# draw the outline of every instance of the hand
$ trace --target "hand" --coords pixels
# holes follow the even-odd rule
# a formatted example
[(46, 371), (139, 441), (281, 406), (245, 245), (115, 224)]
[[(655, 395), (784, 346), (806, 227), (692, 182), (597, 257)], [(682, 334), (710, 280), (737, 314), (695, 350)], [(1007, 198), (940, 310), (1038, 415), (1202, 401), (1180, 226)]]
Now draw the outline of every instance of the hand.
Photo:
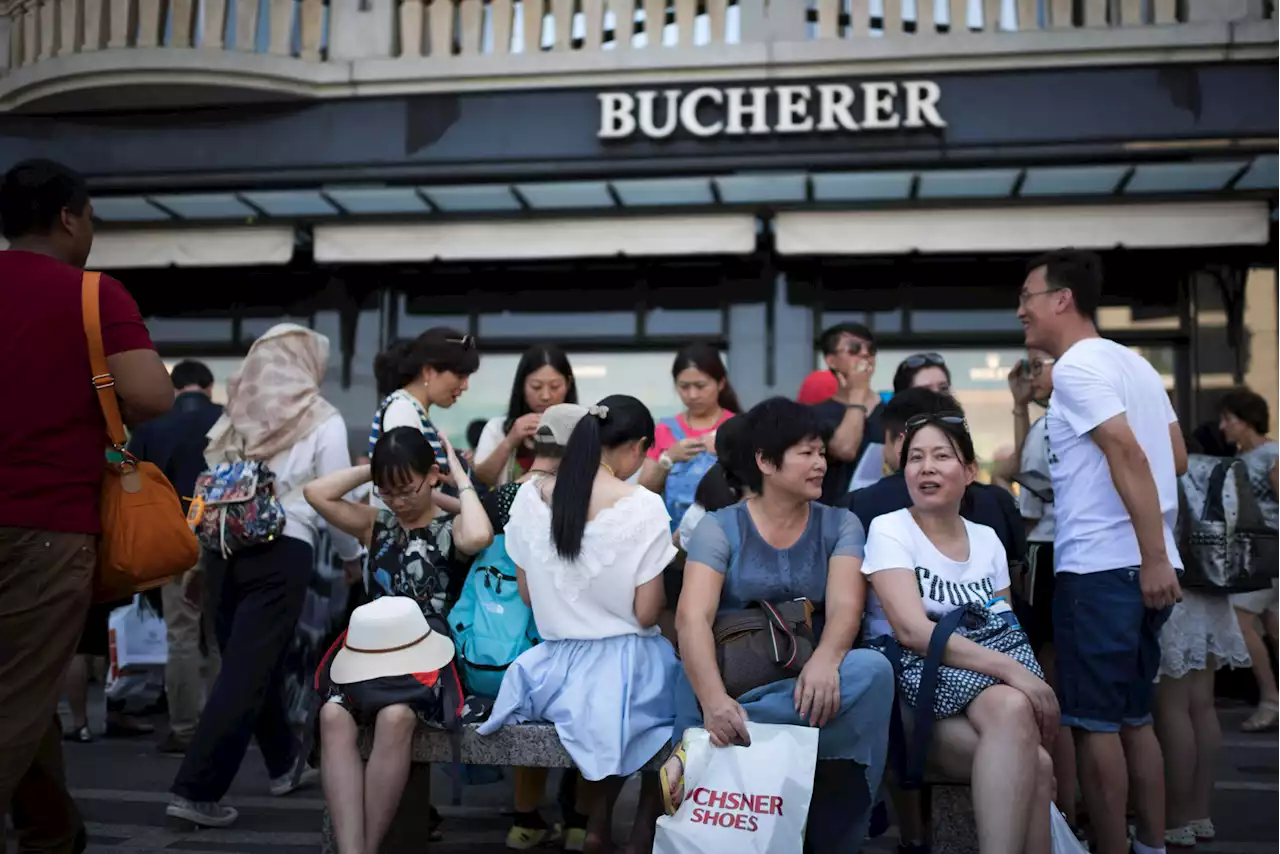
[(676, 463), (685, 462), (694, 458), (706, 450), (705, 444), (702, 437), (693, 438), (689, 437), (681, 440), (674, 445), (667, 449), (667, 454), (672, 461)]
[(472, 450), (464, 450), (459, 453), (459, 456), (463, 462), (470, 464), (474, 464), (474, 454)]
[(516, 419), (506, 437), (509, 444), (515, 446), (534, 435), (540, 423), (541, 414), (536, 413), (529, 413)]
[(1019, 361), (1011, 370), (1008, 375), (1008, 384), (1015, 403), (1018, 407), (1025, 407), (1031, 403), (1033, 394), (1029, 378), (1026, 373), (1023, 362)]
[(796, 681), (794, 696), (795, 708), (800, 717), (816, 727), (822, 727), (833, 720), (839, 712), (840, 702), (839, 659), (816, 650)]
[(348, 586), (354, 586), (363, 583), (363, 561), (357, 557), (356, 559), (346, 560), (342, 562), (344, 578)]
[(722, 694), (719, 698), (708, 704), (703, 704), (703, 726), (708, 732), (713, 746), (724, 747), (733, 745), (750, 746), (750, 736), (747, 727), (747, 716), (740, 704), (726, 694)]
[(201, 610), (205, 589), (205, 574), (202, 569), (196, 568), (188, 571), (184, 576), (182, 582), (182, 597), (185, 603), (194, 609)]
[(1141, 589), (1145, 607), (1152, 610), (1161, 610), (1171, 607), (1182, 600), (1182, 595), (1176, 572), (1166, 555), (1159, 559), (1143, 561), (1139, 571)]
[(1037, 724), (1040, 730), (1042, 744), (1051, 754), (1057, 739), (1060, 726), (1060, 712), (1055, 692), (1046, 682), (1024, 667), (1015, 663), (1016, 670), (1012, 679), (1006, 680), (1006, 684), (1022, 692), (1031, 703)]

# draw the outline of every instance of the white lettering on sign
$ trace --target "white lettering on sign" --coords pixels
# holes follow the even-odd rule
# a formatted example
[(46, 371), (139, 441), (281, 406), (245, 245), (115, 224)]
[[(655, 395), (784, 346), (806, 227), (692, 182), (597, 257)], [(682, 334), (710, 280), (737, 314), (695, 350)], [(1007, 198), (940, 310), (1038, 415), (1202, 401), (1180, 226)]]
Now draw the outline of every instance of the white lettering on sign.
[(799, 84), (724, 88), (700, 87), (687, 92), (673, 89), (599, 93), (600, 119), (599, 139), (625, 139), (637, 134), (649, 139), (668, 139), (679, 129), (695, 137), (812, 133), (832, 133), (948, 127), (940, 109), (941, 87), (933, 81), (916, 80), (899, 82), (869, 82), (858, 84), (825, 83), (814, 86)]

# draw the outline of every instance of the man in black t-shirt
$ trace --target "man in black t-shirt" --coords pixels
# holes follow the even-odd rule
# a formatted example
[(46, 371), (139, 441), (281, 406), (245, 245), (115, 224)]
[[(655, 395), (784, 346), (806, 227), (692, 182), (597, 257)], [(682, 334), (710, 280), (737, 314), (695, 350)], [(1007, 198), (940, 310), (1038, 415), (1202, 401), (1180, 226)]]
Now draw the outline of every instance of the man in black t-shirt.
[(827, 447), (828, 469), (824, 480), (822, 502), (833, 505), (858, 486), (875, 481), (880, 475), (878, 445), (882, 440), (884, 429), (880, 421), (881, 397), (870, 387), (875, 365), (876, 346), (872, 332), (858, 323), (844, 323), (825, 330), (819, 340), (827, 365), (840, 383), (835, 397), (813, 406), (831, 433)]

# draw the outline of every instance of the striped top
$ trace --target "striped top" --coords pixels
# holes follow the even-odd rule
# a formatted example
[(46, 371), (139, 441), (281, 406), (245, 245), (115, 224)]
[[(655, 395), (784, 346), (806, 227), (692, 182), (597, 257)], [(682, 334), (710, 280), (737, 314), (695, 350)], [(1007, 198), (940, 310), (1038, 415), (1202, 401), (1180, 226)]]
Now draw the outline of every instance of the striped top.
[(442, 472), (448, 472), (448, 458), (438, 432), (428, 417), (427, 412), (420, 402), (406, 391), (398, 389), (384, 399), (375, 413), (369, 436), (369, 453), (371, 457), (378, 440), (383, 432), (399, 427), (410, 426), (419, 429), (426, 438), (434, 453)]

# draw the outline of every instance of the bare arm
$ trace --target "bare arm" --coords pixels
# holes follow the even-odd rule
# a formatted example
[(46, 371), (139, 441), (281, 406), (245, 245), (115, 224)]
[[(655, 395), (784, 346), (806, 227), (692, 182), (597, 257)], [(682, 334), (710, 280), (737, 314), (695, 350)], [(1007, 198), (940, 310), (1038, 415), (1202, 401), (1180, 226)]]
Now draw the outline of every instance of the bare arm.
[(137, 349), (116, 353), (107, 357), (108, 368), (114, 377), (116, 392), (121, 404), (122, 416), (127, 424), (132, 426), (162, 415), (171, 408), (175, 393), (169, 374), (158, 354), (153, 349)]
[(634, 612), (638, 623), (641, 627), (646, 628), (657, 625), (660, 616), (666, 605), (665, 592), (662, 572), (652, 579), (638, 586), (635, 590)]
[(526, 605), (531, 607), (531, 601), (526, 574), (523, 567), (517, 565), (517, 575), (518, 591), (521, 599)]
[(649, 491), (659, 495), (663, 493), (668, 470), (663, 468), (656, 460), (646, 458), (642, 467), (639, 479), (639, 484)]
[(472, 472), (476, 480), (489, 486), (496, 486), (501, 475), (502, 470), (508, 463), (514, 449), (503, 440), (493, 451), (482, 458), (478, 454)]
[(1168, 559), (1165, 544), (1163, 522), (1157, 487), (1147, 458), (1132, 431), (1123, 412), (1107, 420), (1094, 429), (1090, 434), (1106, 458), (1113, 483), (1132, 521), (1143, 561)]
[(1172, 421), (1169, 426), (1171, 442), (1173, 449), (1175, 472), (1178, 476), (1185, 474), (1188, 468), (1188, 456), (1184, 437), (1179, 424)]
[(308, 483), (303, 490), (304, 497), (327, 523), (353, 537), (366, 547), (371, 543), (373, 527), (379, 512), (375, 508), (348, 500), (344, 497), (353, 490), (371, 480), (370, 466), (362, 465), (326, 474)]
[(716, 660), (713, 627), (724, 583), (724, 575), (701, 562), (687, 561), (681, 594), (677, 606), (676, 619), (680, 656), (687, 676), (698, 700), (704, 706), (726, 694)]
[(464, 555), (475, 555), (493, 542), (493, 528), (488, 516), (469, 477), (459, 462), (451, 445), (446, 438), (442, 437), (448, 454), (450, 467), (454, 474), (454, 481), (459, 491), (459, 499), (460, 508), (453, 522), (453, 541), (456, 549)]
[(826, 619), (824, 630), (816, 651), (833, 656), (839, 662), (853, 646), (859, 631), (866, 600), (866, 582), (861, 573), (862, 559), (850, 556), (840, 555), (830, 558), (824, 611)]
[(828, 453), (840, 461), (854, 461), (857, 456), (862, 444), (869, 409), (859, 408), (859, 406), (850, 406), (837, 394), (836, 400), (846, 404), (845, 414), (828, 442)]

